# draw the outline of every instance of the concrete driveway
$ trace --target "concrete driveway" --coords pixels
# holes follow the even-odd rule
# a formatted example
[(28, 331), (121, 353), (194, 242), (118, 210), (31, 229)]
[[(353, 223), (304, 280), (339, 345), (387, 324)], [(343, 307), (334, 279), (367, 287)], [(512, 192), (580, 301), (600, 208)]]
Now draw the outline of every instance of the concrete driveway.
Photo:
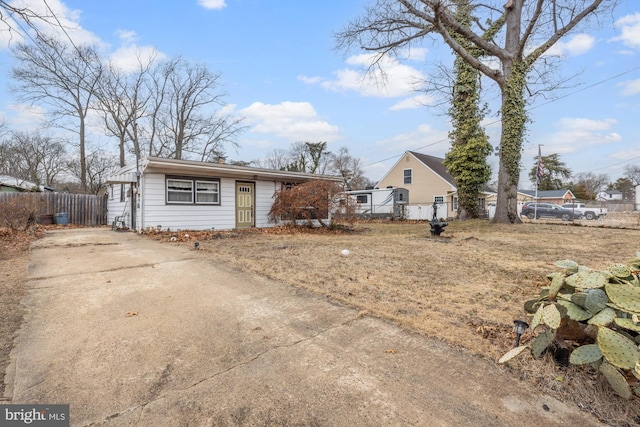
[(6, 390), (13, 403), (69, 403), (72, 426), (295, 426), (431, 426), (468, 425), (481, 426), (598, 425), (592, 417), (547, 396), (541, 396), (501, 371), (492, 363), (451, 349), (441, 342), (403, 331), (391, 323), (359, 314), (356, 309), (331, 303), (321, 296), (217, 265), (190, 248), (148, 240), (131, 233), (119, 233), (104, 229), (70, 229), (50, 232), (32, 246), (28, 274), (32, 288), (23, 302), (29, 310), (13, 351)]

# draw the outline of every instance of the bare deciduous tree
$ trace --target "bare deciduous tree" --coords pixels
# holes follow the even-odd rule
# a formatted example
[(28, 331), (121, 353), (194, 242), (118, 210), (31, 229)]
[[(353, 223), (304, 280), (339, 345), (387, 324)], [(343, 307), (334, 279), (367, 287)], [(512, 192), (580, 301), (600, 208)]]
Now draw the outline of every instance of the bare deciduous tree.
[(127, 142), (131, 143), (130, 151), (139, 159), (145, 154), (141, 151), (138, 122), (143, 120), (147, 113), (147, 106), (151, 97), (148, 87), (149, 76), (156, 57), (152, 57), (144, 63), (140, 57), (136, 71), (127, 74), (111, 62), (105, 69), (97, 88), (97, 95), (98, 102), (96, 107), (102, 114), (108, 135), (117, 138), (119, 147), (119, 161), (121, 167), (126, 164), (125, 154), (127, 150)]
[[(525, 91), (529, 77), (542, 78), (541, 83), (549, 83), (553, 75), (536, 72), (535, 65), (544, 65), (550, 59), (543, 56), (552, 46), (581, 23), (616, 4), (616, 0), (506, 0), (485, 0), (467, 1), (474, 19), (470, 27), (459, 21), (456, 15), (456, 8), (460, 2), (455, 0), (374, 0), (367, 7), (362, 17), (353, 21), (341, 32), (337, 34), (337, 46), (342, 49), (362, 49), (376, 53), (372, 65), (377, 64), (384, 56), (396, 54), (427, 39), (438, 40), (448, 46), (463, 60), (496, 83), (501, 93), (501, 118), (502, 124), (498, 181), (498, 196), (494, 222), (511, 223), (520, 222), (517, 211), (517, 188), (520, 172), (521, 150), (527, 121)], [(501, 20), (505, 21), (500, 31), (490, 37), (486, 36), (495, 29), (494, 24)], [(470, 42), (471, 49), (458, 42), (460, 37)]]
[[(107, 178), (115, 172), (118, 168), (118, 163), (117, 158), (99, 149), (88, 154), (86, 158), (86, 169), (87, 177), (86, 192), (92, 194), (100, 194), (104, 189)], [(79, 177), (81, 172), (77, 161), (70, 161), (68, 164), (68, 169), (74, 176)]]
[(78, 46), (67, 44), (48, 36), (40, 34), (35, 39), (33, 44), (18, 43), (11, 49), (17, 60), (17, 64), (12, 70), (12, 77), (17, 83), (13, 88), (23, 101), (47, 107), (53, 125), (78, 134), (80, 178), (81, 184), (86, 190), (87, 182), (86, 151), (86, 119), (91, 106), (97, 85), (103, 70), (100, 58), (95, 48), (91, 46)]
[(640, 185), (640, 166), (638, 165), (633, 165), (629, 164), (631, 165), (626, 165), (624, 168), (624, 176), (630, 180), (633, 184), (635, 186)]
[(349, 190), (364, 189), (369, 182), (363, 173), (361, 160), (350, 155), (347, 147), (341, 147), (336, 154), (332, 155), (329, 169), (329, 173), (341, 176), (343, 179), (343, 190)]
[(198, 156), (200, 161), (208, 161), (223, 155), (225, 143), (236, 145), (235, 138), (243, 129), (241, 125), (242, 120), (216, 109), (220, 109), (225, 106), (223, 99), (225, 94), (220, 91), (219, 74), (215, 74), (202, 65), (193, 65), (178, 57), (160, 64), (154, 71), (151, 92), (152, 97), (149, 116), (151, 121), (149, 135), (149, 155), (181, 159), (191, 154)]
[(65, 169), (66, 150), (63, 144), (50, 137), (35, 133), (15, 132), (0, 144), (0, 174), (6, 174), (21, 179), (39, 184), (54, 186), (57, 178)]

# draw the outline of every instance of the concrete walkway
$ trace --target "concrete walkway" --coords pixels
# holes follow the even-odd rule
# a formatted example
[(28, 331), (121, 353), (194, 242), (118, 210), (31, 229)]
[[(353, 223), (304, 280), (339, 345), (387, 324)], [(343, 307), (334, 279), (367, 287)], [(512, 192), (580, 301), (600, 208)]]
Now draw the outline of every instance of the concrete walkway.
[(541, 396), (495, 367), (492, 363), (455, 351), (438, 341), (408, 333), (383, 320), (358, 315), (358, 310), (330, 303), (321, 296), (219, 266), (189, 248), (147, 240), (130, 233), (119, 233), (104, 229), (71, 229), (51, 232), (33, 244), (28, 274), (32, 288), (24, 301), (28, 312), (14, 349), (8, 377), (8, 395), (14, 403), (70, 403), (71, 426), (379, 426), (507, 426), (598, 425), (593, 418), (550, 397)]

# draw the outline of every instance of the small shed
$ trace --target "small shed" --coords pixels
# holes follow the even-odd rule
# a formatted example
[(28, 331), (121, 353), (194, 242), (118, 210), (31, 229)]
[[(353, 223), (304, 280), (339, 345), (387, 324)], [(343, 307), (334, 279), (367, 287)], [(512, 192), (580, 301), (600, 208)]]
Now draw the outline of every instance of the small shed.
[(276, 225), (268, 221), (268, 214), (272, 206), (274, 193), (283, 188), (316, 179), (340, 182), (340, 177), (274, 170), (224, 164), (148, 157), (141, 160), (138, 165), (125, 166), (108, 179), (108, 222), (113, 223), (117, 217), (125, 227), (138, 231), (150, 228), (158, 228), (176, 230), (223, 230), (254, 227), (267, 227)]

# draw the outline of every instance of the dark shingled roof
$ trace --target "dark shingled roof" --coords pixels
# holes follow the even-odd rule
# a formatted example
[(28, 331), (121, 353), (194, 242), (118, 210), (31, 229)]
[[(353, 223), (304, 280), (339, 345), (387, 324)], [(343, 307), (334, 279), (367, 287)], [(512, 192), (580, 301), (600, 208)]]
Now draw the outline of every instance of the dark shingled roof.
[[(538, 198), (562, 198), (570, 190), (566, 189), (562, 189), (560, 190), (539, 190), (537, 194)], [(535, 190), (517, 190), (521, 193), (526, 194), (530, 196), (535, 197)]]
[(432, 156), (411, 151), (408, 151), (415, 157), (451, 184), (455, 185), (453, 176), (449, 173), (443, 163), (444, 159)]
[[(447, 170), (443, 163), (444, 159), (433, 156), (428, 155), (419, 153), (412, 151), (407, 151), (410, 153), (444, 179), (452, 185), (455, 186), (454, 178)], [(491, 193), (495, 193), (495, 189), (489, 187), (485, 184), (483, 187), (483, 191)]]

